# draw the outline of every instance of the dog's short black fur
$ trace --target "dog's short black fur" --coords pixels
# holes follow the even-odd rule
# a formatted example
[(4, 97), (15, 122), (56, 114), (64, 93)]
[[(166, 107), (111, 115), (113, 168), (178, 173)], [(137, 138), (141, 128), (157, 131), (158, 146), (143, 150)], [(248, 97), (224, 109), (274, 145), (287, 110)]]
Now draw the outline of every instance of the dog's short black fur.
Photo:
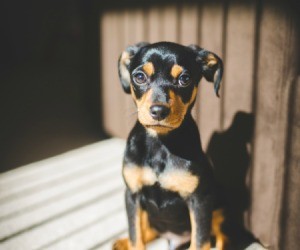
[(131, 94), (137, 107), (138, 113), (138, 119), (128, 138), (123, 165), (123, 176), (127, 187), (126, 192), (126, 204), (129, 227), (129, 239), (117, 240), (112, 249), (133, 249), (144, 250), (146, 244), (157, 237), (165, 237), (169, 239), (170, 249), (210, 249), (211, 235), (216, 237), (215, 242), (218, 249), (225, 249), (228, 239), (221, 229), (224, 218), (221, 210), (214, 210), (214, 183), (212, 169), (202, 149), (197, 126), (191, 115), (191, 110), (195, 102), (199, 80), (203, 77), (214, 84), (215, 93), (218, 95), (223, 68), (222, 60), (213, 53), (196, 46), (188, 47), (173, 43), (165, 42), (151, 44), (141, 43), (127, 48), (122, 54), (119, 60), (119, 74), (124, 91)]

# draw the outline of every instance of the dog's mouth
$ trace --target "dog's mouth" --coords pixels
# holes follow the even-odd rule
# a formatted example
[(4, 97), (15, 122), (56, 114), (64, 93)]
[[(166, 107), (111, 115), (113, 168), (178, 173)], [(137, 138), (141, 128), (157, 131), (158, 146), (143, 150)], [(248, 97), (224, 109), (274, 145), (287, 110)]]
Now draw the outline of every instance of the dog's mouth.
[(165, 125), (160, 124), (156, 124), (154, 125), (145, 125), (146, 128), (154, 128), (152, 129), (158, 128), (173, 129), (175, 129), (173, 127)]
[(157, 123), (159, 124), (149, 124), (145, 125), (144, 123), (144, 126), (148, 131), (157, 133), (158, 134), (166, 134), (172, 130), (176, 128), (173, 127), (168, 125)]

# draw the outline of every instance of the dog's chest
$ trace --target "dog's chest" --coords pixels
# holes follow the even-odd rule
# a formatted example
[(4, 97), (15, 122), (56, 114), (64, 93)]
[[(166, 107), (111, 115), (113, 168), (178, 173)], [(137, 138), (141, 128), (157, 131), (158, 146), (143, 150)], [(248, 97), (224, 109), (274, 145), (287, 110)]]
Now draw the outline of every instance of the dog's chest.
[(171, 191), (177, 193), (184, 198), (188, 196), (195, 191), (199, 184), (199, 177), (193, 174), (185, 168), (180, 168), (180, 166), (168, 167), (164, 168), (163, 171), (159, 171), (153, 166), (138, 166), (130, 164), (124, 166), (123, 170), (123, 174), (125, 181), (127, 185), (133, 193), (140, 191), (143, 187), (148, 186), (146, 187), (157, 185), (164, 190)]

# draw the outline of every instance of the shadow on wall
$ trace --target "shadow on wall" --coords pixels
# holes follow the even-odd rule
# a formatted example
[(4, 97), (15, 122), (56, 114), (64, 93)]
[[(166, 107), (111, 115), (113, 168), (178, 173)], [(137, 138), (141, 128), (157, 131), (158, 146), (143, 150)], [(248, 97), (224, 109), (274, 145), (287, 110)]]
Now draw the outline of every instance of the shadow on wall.
[(252, 113), (237, 112), (230, 127), (223, 132), (215, 132), (212, 136), (208, 148), (207, 153), (214, 166), (215, 177), (217, 184), (218, 205), (224, 207), (227, 220), (229, 223), (224, 222), (224, 231), (229, 233), (231, 239), (239, 239), (239, 242), (233, 243), (235, 245), (234, 249), (243, 249), (252, 242), (256, 241), (253, 235), (246, 231), (244, 223), (244, 212), (249, 208), (250, 198), (249, 190), (246, 185), (246, 178), (250, 167), (251, 159), (251, 155), (246, 146), (251, 142), (253, 136), (254, 122), (254, 117)]

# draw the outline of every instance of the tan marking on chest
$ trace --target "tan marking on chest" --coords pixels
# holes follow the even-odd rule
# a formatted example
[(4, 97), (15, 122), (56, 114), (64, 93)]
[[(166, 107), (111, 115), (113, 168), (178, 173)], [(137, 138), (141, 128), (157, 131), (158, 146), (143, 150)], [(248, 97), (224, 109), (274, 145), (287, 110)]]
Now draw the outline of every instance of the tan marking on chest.
[(132, 192), (136, 192), (140, 190), (144, 185), (149, 185), (149, 186), (153, 185), (157, 181), (157, 177), (153, 170), (149, 167), (143, 167), (133, 166), (127, 167), (125, 166), (123, 170), (123, 175), (126, 182)]
[(158, 182), (161, 186), (164, 189), (178, 193), (184, 198), (192, 194), (199, 184), (199, 177), (191, 174), (190, 172), (183, 170), (168, 170), (163, 172), (157, 177), (154, 171), (150, 167), (146, 167), (130, 166), (129, 167), (125, 166), (123, 170), (123, 175), (126, 183), (132, 192), (136, 192), (140, 190), (144, 186), (151, 186)]
[(162, 173), (159, 177), (159, 182), (161, 186), (165, 189), (175, 192), (179, 193), (182, 197), (186, 197), (193, 193), (198, 186), (199, 184), (199, 177), (194, 175), (187, 171), (183, 170), (172, 170)]

